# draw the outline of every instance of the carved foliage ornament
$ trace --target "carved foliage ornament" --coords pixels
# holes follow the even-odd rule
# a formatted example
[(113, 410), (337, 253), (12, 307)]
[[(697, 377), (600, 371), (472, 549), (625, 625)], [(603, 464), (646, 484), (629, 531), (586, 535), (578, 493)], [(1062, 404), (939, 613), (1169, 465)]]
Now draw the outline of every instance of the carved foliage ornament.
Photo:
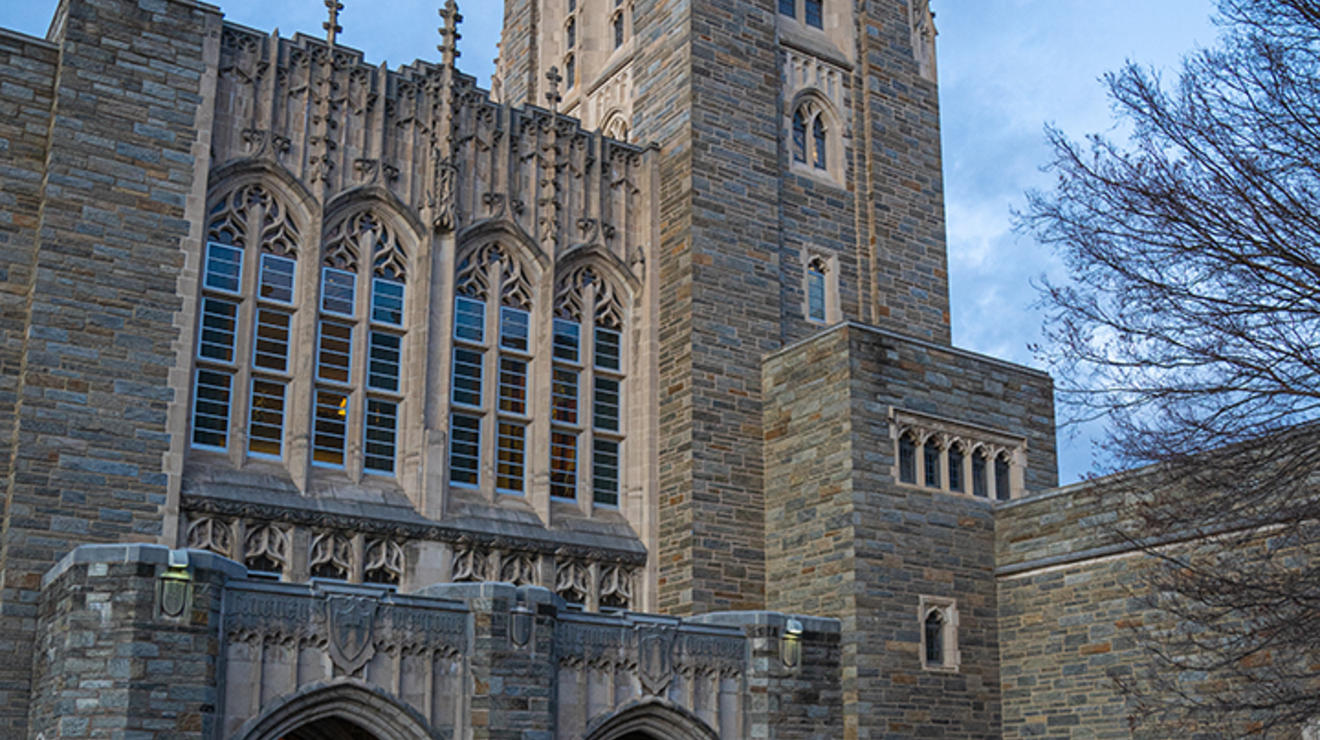
[(521, 262), (507, 252), (501, 244), (492, 242), (470, 251), (459, 261), (455, 279), (455, 289), (458, 294), (485, 301), (491, 289), (491, 265), (497, 265), (500, 284), (501, 304), (526, 310), (531, 309), (531, 286)]
[(405, 568), (405, 555), (402, 546), (392, 539), (380, 538), (368, 540), (365, 549), (364, 580), (373, 583), (400, 584)]
[(374, 275), (402, 282), (406, 280), (407, 266), (407, 256), (396, 234), (377, 213), (369, 209), (352, 214), (336, 223), (328, 230), (323, 251), (323, 265), (350, 271), (356, 271), (360, 254), (370, 254)]
[(589, 566), (585, 563), (577, 561), (568, 561), (558, 565), (556, 572), (555, 592), (567, 601), (575, 603), (586, 603), (590, 589), (590, 575)]
[(207, 240), (240, 247), (247, 247), (250, 224), (256, 214), (260, 212), (260, 225), (259, 240), (262, 251), (296, 258), (299, 238), (299, 229), (289, 215), (287, 210), (271, 192), (260, 184), (253, 183), (238, 187), (216, 202), (211, 210), (208, 222)]
[(228, 521), (215, 517), (203, 516), (189, 521), (186, 538), (186, 547), (194, 549), (206, 550), (227, 557), (231, 557), (233, 553), (232, 540), (232, 526)]
[(469, 546), (455, 550), (450, 579), (453, 582), (478, 582), (487, 580), (487, 568), (489, 556), (485, 550)]
[(347, 580), (351, 574), (353, 557), (351, 540), (340, 533), (327, 532), (314, 535), (310, 546), (308, 563), (312, 577), (317, 577)]
[(593, 316), (595, 324), (617, 330), (622, 326), (622, 308), (615, 291), (610, 282), (599, 277), (591, 266), (582, 266), (573, 270), (559, 282), (555, 295), (554, 303), (556, 316), (577, 321), (581, 320), (588, 287), (591, 286), (594, 297), (594, 307)]

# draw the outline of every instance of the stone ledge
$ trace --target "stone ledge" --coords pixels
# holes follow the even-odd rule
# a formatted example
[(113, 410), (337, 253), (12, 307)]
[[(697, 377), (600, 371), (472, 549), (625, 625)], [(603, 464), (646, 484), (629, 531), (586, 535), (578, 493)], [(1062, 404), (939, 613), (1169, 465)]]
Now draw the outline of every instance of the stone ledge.
[(42, 576), (42, 589), (46, 588), (67, 571), (78, 565), (97, 563), (117, 564), (122, 563), (139, 563), (166, 566), (181, 564), (193, 569), (219, 571), (228, 579), (244, 578), (248, 571), (243, 565), (222, 556), (206, 551), (191, 549), (173, 549), (160, 545), (145, 543), (89, 544), (79, 546), (67, 554)]

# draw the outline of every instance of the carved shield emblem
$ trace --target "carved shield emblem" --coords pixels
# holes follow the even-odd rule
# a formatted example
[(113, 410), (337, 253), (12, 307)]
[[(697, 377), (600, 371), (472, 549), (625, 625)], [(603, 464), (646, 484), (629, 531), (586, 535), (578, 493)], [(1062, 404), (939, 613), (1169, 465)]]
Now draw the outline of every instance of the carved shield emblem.
[(168, 578), (162, 578), (160, 582), (160, 593), (159, 597), (160, 611), (163, 616), (171, 618), (178, 618), (182, 616), (189, 602), (190, 581)]
[(325, 603), (329, 653), (335, 665), (343, 671), (351, 675), (374, 656), (373, 632), (378, 603), (374, 598), (336, 594), (327, 596)]
[(512, 643), (517, 647), (525, 647), (531, 638), (533, 622), (533, 614), (528, 608), (520, 606), (514, 608), (512, 613), (510, 635)]
[(674, 643), (674, 634), (672, 629), (649, 626), (638, 626), (638, 673), (640, 682), (644, 691), (652, 695), (659, 695), (665, 690), (672, 679), (672, 655)]

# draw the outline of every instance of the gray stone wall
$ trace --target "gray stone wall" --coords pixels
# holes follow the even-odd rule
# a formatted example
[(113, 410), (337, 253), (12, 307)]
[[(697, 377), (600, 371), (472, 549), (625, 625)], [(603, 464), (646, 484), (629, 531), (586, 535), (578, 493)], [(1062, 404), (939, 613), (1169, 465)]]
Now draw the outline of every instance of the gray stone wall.
[(153, 539), (161, 535), (167, 482), (161, 463), (168, 448), (167, 415), (172, 396), (167, 379), (176, 362), (174, 311), (178, 308), (177, 279), (184, 266), (180, 244), (190, 234), (189, 198), (200, 175), (194, 149), (209, 127), (205, 98), (206, 49), (215, 52), (220, 16), (207, 6), (169, 0), (142, 0), (138, 3), (65, 3), (51, 43), (60, 50), (59, 67), (51, 71), (52, 53), (44, 45), (8, 46), (7, 81), (0, 94), (7, 104), (21, 106), (22, 125), (32, 134), (41, 126), (37, 88), (53, 73), (46, 157), (36, 196), (30, 163), (39, 152), (33, 138), (11, 142), (5, 161), (17, 160), (26, 173), (14, 193), (41, 200), (36, 224), (27, 213), (20, 221), (38, 237), (13, 234), (31, 255), (30, 266), (17, 269), (30, 293), (21, 318), (25, 328), (21, 370), (8, 387), (18, 398), (9, 457), (14, 467), (6, 482), (8, 507), (3, 537), (5, 580), (0, 607), (7, 621), (0, 662), (8, 672), (0, 723), (17, 732), (25, 716), (37, 575), (79, 542)]

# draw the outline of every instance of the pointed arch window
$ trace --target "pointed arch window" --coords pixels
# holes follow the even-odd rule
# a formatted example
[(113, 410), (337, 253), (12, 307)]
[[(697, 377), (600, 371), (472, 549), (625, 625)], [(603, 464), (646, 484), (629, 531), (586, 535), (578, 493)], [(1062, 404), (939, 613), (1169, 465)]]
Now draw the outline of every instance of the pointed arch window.
[[(400, 411), (404, 393), (403, 382), (407, 256), (396, 232), (375, 210), (365, 209), (344, 216), (327, 227), (322, 252), (313, 409), (312, 458), (314, 466), (346, 468), (373, 474), (394, 475), (397, 466)], [(349, 460), (349, 449), (362, 449), (362, 457)]]
[(256, 457), (282, 458), (286, 430), (292, 320), (296, 305), (296, 279), (300, 229), (278, 198), (263, 184), (251, 183), (234, 187), (214, 202), (208, 214), (199, 306), (190, 442), (196, 448)]
[(826, 133), (826, 125), (819, 114), (813, 122), (812, 127), (813, 166), (822, 170), (827, 168), (826, 158), (827, 154)]
[(822, 171), (834, 175), (835, 160), (840, 158), (840, 153), (833, 150), (841, 146), (841, 138), (833, 131), (834, 123), (833, 115), (821, 100), (814, 95), (806, 95), (793, 111), (791, 119), (791, 159), (794, 165), (804, 166), (813, 171)]
[(579, 490), (589, 491), (594, 505), (617, 506), (620, 497), (622, 446), (624, 441), (623, 392), (625, 379), (622, 308), (614, 287), (588, 265), (572, 270), (557, 285), (554, 310), (550, 466), (550, 495), (563, 499), (577, 499)]
[(617, 49), (621, 47), (625, 39), (625, 20), (623, 10), (616, 10), (611, 20), (612, 33), (613, 39), (613, 48)]
[(807, 161), (807, 125), (803, 110), (800, 109), (794, 112), (792, 122), (792, 148), (794, 161), (804, 163)]
[(957, 645), (958, 612), (955, 600), (949, 598), (923, 595), (919, 597), (918, 616), (920, 620), (920, 653), (922, 669), (929, 670), (954, 672), (959, 669), (960, 655)]

